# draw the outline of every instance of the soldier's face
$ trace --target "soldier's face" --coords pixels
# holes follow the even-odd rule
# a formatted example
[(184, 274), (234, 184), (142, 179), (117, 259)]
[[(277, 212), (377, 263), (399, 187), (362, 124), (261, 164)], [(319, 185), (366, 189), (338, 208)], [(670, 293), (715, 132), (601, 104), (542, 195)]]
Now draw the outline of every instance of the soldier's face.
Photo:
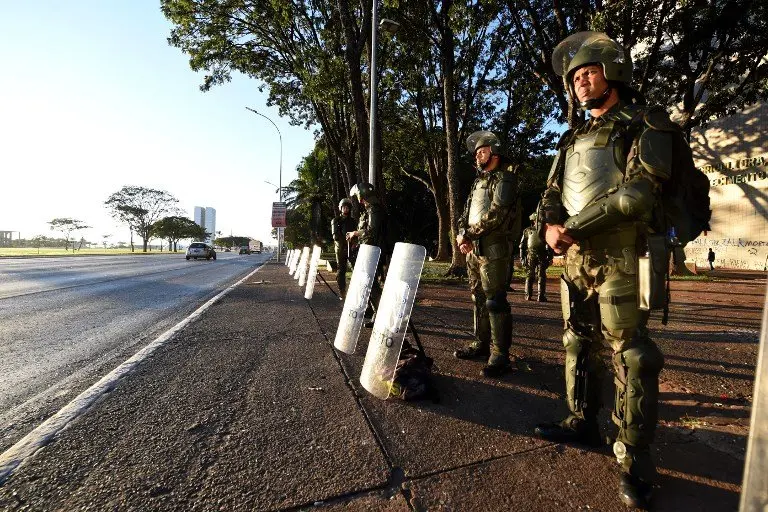
[(576, 70), (573, 75), (572, 80), (574, 90), (578, 100), (581, 102), (599, 97), (605, 92), (608, 87), (608, 83), (603, 72), (602, 66), (598, 65), (586, 65)]
[(476, 163), (479, 168), (484, 168), (488, 163), (490, 159), (491, 155), (491, 146), (484, 146), (476, 150), (475, 155)]
[(350, 214), (350, 210), (349, 206), (345, 204), (345, 205), (342, 206), (341, 212), (343, 216), (347, 216)]

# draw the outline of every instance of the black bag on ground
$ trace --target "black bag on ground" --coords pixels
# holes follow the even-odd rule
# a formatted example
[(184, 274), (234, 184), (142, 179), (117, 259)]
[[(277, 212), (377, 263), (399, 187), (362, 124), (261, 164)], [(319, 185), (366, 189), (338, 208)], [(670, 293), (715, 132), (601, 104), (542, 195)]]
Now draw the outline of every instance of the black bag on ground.
[(390, 397), (396, 398), (406, 401), (413, 401), (425, 399), (437, 400), (437, 394), (432, 381), (432, 373), (433, 359), (425, 355), (422, 351), (411, 346), (407, 339), (404, 343), (396, 368), (390, 392)]

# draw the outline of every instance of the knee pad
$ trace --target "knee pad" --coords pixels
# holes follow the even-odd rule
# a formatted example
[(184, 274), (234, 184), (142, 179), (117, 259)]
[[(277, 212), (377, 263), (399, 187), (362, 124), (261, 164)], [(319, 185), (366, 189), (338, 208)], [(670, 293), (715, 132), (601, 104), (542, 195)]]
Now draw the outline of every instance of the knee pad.
[(631, 348), (622, 352), (622, 359), (629, 372), (641, 376), (657, 376), (660, 372), (664, 365), (664, 359), (663, 355), (656, 345), (651, 341)]
[(502, 291), (496, 293), (493, 297), (488, 299), (485, 304), (488, 311), (492, 313), (509, 313), (511, 310), (506, 298), (506, 292)]
[(585, 344), (586, 339), (575, 332), (572, 328), (568, 328), (564, 333), (563, 338), (563, 344), (565, 348), (567, 353), (576, 355), (581, 352)]

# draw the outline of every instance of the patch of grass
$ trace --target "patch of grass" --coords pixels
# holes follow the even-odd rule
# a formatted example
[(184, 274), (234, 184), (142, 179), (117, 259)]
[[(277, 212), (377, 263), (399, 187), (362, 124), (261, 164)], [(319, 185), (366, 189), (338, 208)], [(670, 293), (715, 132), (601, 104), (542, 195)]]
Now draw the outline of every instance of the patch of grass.
[(687, 414), (680, 418), (680, 422), (681, 426), (692, 429), (700, 428), (707, 425), (707, 423), (697, 418), (690, 417)]
[(421, 279), (422, 282), (460, 282), (465, 280), (463, 279), (452, 276), (445, 276), (450, 266), (450, 262), (426, 261), (422, 270)]

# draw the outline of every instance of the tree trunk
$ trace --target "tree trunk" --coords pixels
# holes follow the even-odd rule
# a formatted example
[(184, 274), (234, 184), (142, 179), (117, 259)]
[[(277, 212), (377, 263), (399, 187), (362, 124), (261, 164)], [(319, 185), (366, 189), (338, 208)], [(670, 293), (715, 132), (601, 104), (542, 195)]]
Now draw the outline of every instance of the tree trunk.
[[(456, 170), (457, 154), (457, 147), (456, 147), (458, 132), (456, 107), (454, 102), (455, 86), (454, 70), (455, 68), (454, 35), (449, 23), (449, 12), (452, 4), (451, 0), (443, 3), (440, 15), (442, 22), (441, 30), (440, 57), (442, 68), (443, 95), (447, 161), (447, 175), (450, 224), (450, 237), (451, 241), (455, 240), (458, 230), (458, 220), (461, 214), (461, 200), (459, 196), (459, 183)], [(449, 274), (455, 273), (457, 269), (465, 266), (465, 257), (458, 249), (455, 243), (451, 243), (452, 249), (451, 265), (449, 270)]]
[(368, 169), (368, 149), (369, 145), (368, 128), (368, 115), (365, 102), (361, 69), (361, 57), (365, 39), (370, 31), (366, 26), (366, 21), (370, 24), (370, 14), (364, 15), (360, 32), (352, 14), (348, 0), (338, 0), (339, 13), (345, 37), (345, 48), (344, 55), (350, 79), (352, 101), (355, 123), (355, 129), (358, 145), (359, 169)]

